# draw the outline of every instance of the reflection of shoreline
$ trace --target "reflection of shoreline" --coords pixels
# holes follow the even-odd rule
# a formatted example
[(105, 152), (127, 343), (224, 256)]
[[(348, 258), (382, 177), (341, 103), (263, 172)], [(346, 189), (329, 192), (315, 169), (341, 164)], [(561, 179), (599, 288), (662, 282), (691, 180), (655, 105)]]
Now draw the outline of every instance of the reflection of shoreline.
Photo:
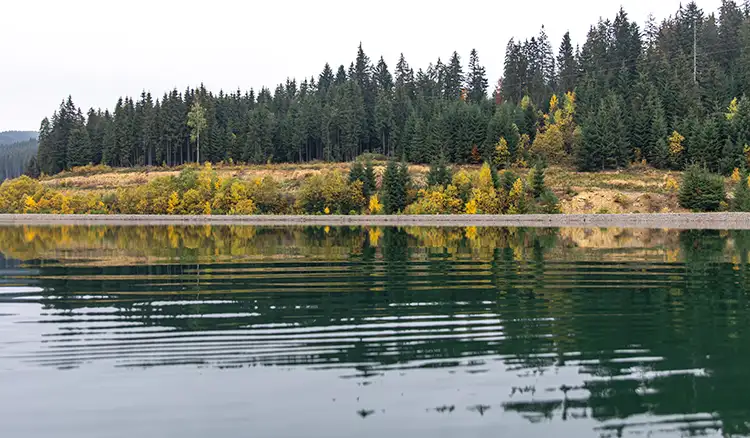
[(374, 226), (499, 226), (522, 227), (605, 227), (695, 229), (750, 229), (750, 213), (650, 213), (648, 214), (581, 214), (559, 215), (530, 214), (526, 215), (407, 215), (353, 216), (331, 215), (326, 216), (296, 215), (216, 216), (115, 215), (60, 215), (28, 214), (0, 214), (0, 225), (220, 225), (315, 225), (324, 226), (351, 225)]
[(728, 432), (746, 433), (747, 383), (736, 377), (748, 367), (747, 308), (750, 232), (688, 231), (607, 228), (394, 227), (112, 226), (0, 226), (0, 250), (19, 259), (0, 259), (4, 280), (41, 287), (45, 292), (14, 293), (4, 304), (29, 305), (35, 312), (0, 318), (17, 336), (0, 339), (0, 366), (98, 370), (109, 368), (197, 367), (203, 369), (240, 369), (327, 370), (358, 385), (379, 385), (393, 377), (406, 380), (431, 373), (484, 388), (476, 400), (435, 399), (446, 416), (454, 409), (482, 417), (511, 412), (532, 423), (589, 419), (603, 436), (629, 430), (709, 431), (719, 426)]
[[(601, 228), (431, 227), (354, 227), (293, 226), (283, 227), (242, 225), (128, 226), (101, 225), (81, 226), (62, 225), (48, 226), (25, 225), (21, 226), (0, 226), (0, 255), (21, 261), (45, 260), (45, 265), (106, 267), (172, 264), (193, 264), (271, 261), (381, 260), (394, 258), (426, 261), (436, 256), (486, 262), (495, 258), (498, 250), (510, 251), (510, 257), (517, 262), (538, 262), (540, 257), (550, 260), (595, 260), (613, 262), (636, 260), (655, 263), (685, 262), (684, 240), (695, 243), (711, 236), (721, 244), (710, 253), (713, 261), (738, 264), (747, 258), (745, 231), (719, 231), (711, 230), (691, 231), (666, 229)], [(408, 248), (407, 254), (397, 248)]]

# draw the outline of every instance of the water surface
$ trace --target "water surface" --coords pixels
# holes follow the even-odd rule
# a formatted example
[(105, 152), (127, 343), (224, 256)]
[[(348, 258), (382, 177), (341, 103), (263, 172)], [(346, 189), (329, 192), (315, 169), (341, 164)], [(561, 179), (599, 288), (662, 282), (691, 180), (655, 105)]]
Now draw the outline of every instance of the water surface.
[(233, 227), (64, 227), (0, 227), (0, 434), (9, 437), (348, 437), (621, 436), (750, 435), (750, 314), (748, 307), (750, 232), (597, 229)]

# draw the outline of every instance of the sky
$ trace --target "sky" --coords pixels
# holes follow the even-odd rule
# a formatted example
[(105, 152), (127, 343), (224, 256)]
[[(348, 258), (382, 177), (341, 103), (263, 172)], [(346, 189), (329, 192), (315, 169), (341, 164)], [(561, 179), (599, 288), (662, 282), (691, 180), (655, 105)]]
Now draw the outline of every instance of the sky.
[[(505, 48), (509, 38), (526, 39), (537, 34), (543, 24), (556, 51), (564, 32), (570, 31), (575, 44), (583, 44), (588, 28), (600, 18), (613, 18), (622, 5), (631, 18), (642, 25), (651, 13), (660, 21), (678, 10), (681, 0), (595, 0), (570, 2), (557, 0), (496, 1), (464, 0), (458, 2), (409, 0), (366, 2), (335, 0), (200, 1), (186, 0), (132, 0), (124, 2), (93, 0), (2, 0), (0, 8), (0, 130), (37, 130), (41, 120), (55, 111), (61, 100), (70, 95), (81, 108), (112, 108), (120, 96), (138, 96), (145, 89), (157, 97), (176, 87), (179, 91), (201, 83), (214, 92), (275, 86), (289, 78), (317, 77), (326, 61), (335, 69), (354, 60), (359, 43), (375, 63), (382, 55), (392, 72), (401, 52), (415, 70), (457, 51), (465, 68), (471, 48), (477, 48), (481, 63), (486, 67), (491, 88), (501, 75)], [(721, 0), (696, 0), (706, 13), (717, 10)]]

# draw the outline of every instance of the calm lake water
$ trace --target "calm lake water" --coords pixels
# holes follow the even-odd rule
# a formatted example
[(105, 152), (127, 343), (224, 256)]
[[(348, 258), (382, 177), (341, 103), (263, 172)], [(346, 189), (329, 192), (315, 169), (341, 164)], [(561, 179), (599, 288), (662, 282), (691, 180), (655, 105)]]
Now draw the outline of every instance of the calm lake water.
[(750, 435), (749, 232), (597, 229), (418, 228), (350, 228), (166, 227), (0, 227), (0, 437), (202, 437), (534, 437)]

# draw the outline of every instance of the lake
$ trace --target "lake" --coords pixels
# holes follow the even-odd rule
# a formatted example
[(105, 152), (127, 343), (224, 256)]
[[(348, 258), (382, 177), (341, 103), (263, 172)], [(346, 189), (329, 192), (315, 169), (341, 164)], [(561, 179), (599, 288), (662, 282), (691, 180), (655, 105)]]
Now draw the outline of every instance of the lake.
[(750, 267), (750, 232), (605, 229), (278, 227), (223, 226), (46, 226), (0, 227), (0, 437), (326, 437), (536, 437), (750, 435)]

